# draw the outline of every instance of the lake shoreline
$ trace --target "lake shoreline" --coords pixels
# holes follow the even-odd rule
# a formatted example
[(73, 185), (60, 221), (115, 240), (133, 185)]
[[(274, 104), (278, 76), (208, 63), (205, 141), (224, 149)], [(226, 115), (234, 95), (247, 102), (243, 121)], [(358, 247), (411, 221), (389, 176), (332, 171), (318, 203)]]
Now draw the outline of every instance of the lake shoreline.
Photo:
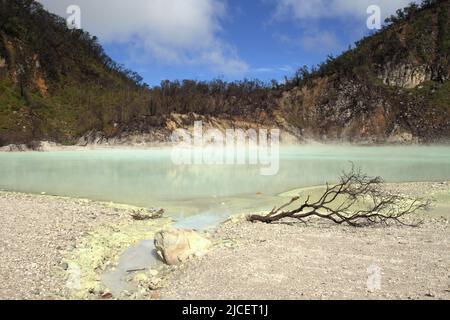
[[(0, 146), (0, 153), (21, 152), (57, 152), (88, 151), (126, 150), (148, 150), (166, 148), (171, 148), (177, 145), (176, 143), (160, 141), (138, 144), (95, 144), (81, 145), (77, 144), (73, 145), (63, 145), (55, 142), (41, 141), (33, 145), (19, 144), (13, 144)], [(450, 146), (450, 140), (439, 140), (431, 142), (413, 142), (407, 143), (391, 142), (387, 141), (383, 142), (363, 141), (349, 142), (351, 141), (331, 141), (333, 140), (322, 141), (308, 140), (308, 141), (292, 143), (293, 142), (280, 142), (280, 147), (309, 146), (328, 146), (332, 145), (341, 146), (364, 147), (400, 146), (404, 147), (425, 146)]]
[[(311, 222), (306, 226), (298, 223), (290, 225), (284, 224), (269, 225), (260, 223), (241, 222), (223, 224), (213, 238), (219, 245), (203, 258), (192, 260), (170, 274), (161, 293), (161, 298), (165, 300), (350, 300), (358, 299), (369, 300), (399, 299), (404, 300), (437, 299), (450, 300), (450, 290), (449, 275), (450, 261), (448, 249), (450, 245), (450, 234), (449, 219), (433, 218), (424, 220), (424, 225), (419, 228), (412, 228), (395, 226), (379, 228), (356, 229), (351, 227), (333, 225), (317, 221)], [(370, 288), (371, 276), (380, 278), (380, 287)]]
[[(128, 214), (129, 207), (86, 200), (0, 191), (0, 214), (3, 221), (0, 240), (3, 244), (0, 259), (3, 267), (0, 276), (1, 281), (4, 285), (0, 291), (0, 299), (68, 299), (77, 298), (98, 299), (109, 290), (96, 284), (90, 287), (95, 276), (101, 276), (94, 269), (99, 268), (103, 270), (116, 263), (117, 258), (127, 247), (150, 237), (155, 232), (170, 225), (169, 220), (162, 223), (152, 221), (147, 224), (133, 221)], [(258, 261), (253, 277), (265, 277), (264, 265), (270, 266), (272, 259), (286, 259), (291, 252), (280, 251), (281, 255), (266, 261), (264, 257), (254, 257), (255, 249), (267, 249), (292, 243), (287, 236), (301, 238), (308, 235), (309, 239), (304, 240), (309, 246), (312, 239), (323, 239), (336, 235), (345, 241), (363, 241), (364, 234), (351, 228), (317, 225), (287, 227), (283, 225), (269, 225), (250, 224), (239, 219), (233, 219), (219, 225), (213, 233), (213, 237), (218, 246), (202, 260), (191, 262), (167, 273), (163, 290), (133, 297), (137, 299), (149, 299), (153, 296), (180, 299), (215, 298), (222, 299), (239, 297), (231, 295), (241, 289), (241, 298), (247, 299), (260, 298), (289, 298), (272, 291), (273, 296), (264, 297), (252, 295), (246, 296), (246, 288), (230, 288), (229, 294), (218, 295), (216, 291), (209, 291), (212, 285), (203, 278), (215, 274), (220, 282), (230, 277), (237, 280), (244, 272), (237, 274), (233, 267)], [(391, 228), (369, 230), (369, 237), (373, 244), (384, 241), (387, 234), (392, 240), (397, 236), (407, 239), (434, 241), (440, 238), (445, 246), (450, 244), (448, 224), (449, 210), (445, 207), (448, 216), (442, 219), (439, 213), (427, 220), (426, 228), (416, 234), (414, 229)], [(388, 184), (393, 191), (409, 194), (422, 194), (424, 190), (429, 190), (438, 195), (450, 191), (450, 183), (424, 183)], [(92, 269), (80, 295), (67, 287), (68, 272), (72, 263), (81, 263), (82, 270)], [(85, 256), (86, 248), (94, 248), (103, 255), (99, 265), (91, 265), (93, 256)], [(221, 255), (232, 259), (231, 267), (225, 270), (219, 263)], [(300, 299), (321, 298), (307, 293), (306, 288), (302, 296), (294, 295), (290, 298)], [(443, 263), (450, 267), (448, 253), (439, 251)], [(342, 296), (330, 296), (325, 294), (322, 298), (350, 298), (355, 297), (341, 292)], [(312, 255), (306, 261), (303, 267), (317, 263)], [(431, 294), (437, 298), (447, 297), (444, 292)], [(426, 263), (435, 262), (435, 256), (428, 258), (424, 257)], [(186, 291), (178, 290), (181, 283), (185, 284)], [(365, 298), (384, 298), (379, 295), (370, 295)], [(120, 241), (112, 243), (111, 234)], [(110, 251), (110, 246), (118, 246), (118, 250)], [(389, 248), (396, 248), (395, 243), (390, 243)], [(323, 251), (329, 254), (330, 247)], [(304, 253), (299, 249), (299, 258)], [(269, 279), (272, 286), (278, 285)], [(275, 275), (276, 280), (283, 276)], [(202, 275), (197, 279), (196, 274)]]
[(398, 299), (405, 300), (428, 299), (450, 299), (450, 251), (450, 182), (438, 183), (420, 183), (386, 184), (387, 190), (405, 195), (418, 196), (437, 199), (431, 211), (411, 218), (423, 220), (424, 224), (417, 228), (400, 226), (357, 228), (314, 219), (305, 224), (294, 221), (269, 225), (262, 223), (251, 223), (241, 219), (233, 219), (220, 225), (213, 236), (216, 245), (210, 253), (201, 259), (195, 259), (183, 265), (169, 276), (161, 293), (162, 299), (225, 300), (261, 300), (360, 299), (371, 300)]

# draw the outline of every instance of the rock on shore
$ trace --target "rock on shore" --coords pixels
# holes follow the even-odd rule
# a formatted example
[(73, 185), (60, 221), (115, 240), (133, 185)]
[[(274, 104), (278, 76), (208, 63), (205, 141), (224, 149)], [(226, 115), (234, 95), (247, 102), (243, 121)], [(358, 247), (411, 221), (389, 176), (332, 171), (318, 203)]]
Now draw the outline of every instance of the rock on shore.
[(162, 231), (156, 234), (154, 241), (158, 254), (164, 262), (170, 265), (176, 265), (181, 263), (193, 256), (201, 256), (206, 254), (212, 245), (211, 241), (194, 230), (174, 229)]

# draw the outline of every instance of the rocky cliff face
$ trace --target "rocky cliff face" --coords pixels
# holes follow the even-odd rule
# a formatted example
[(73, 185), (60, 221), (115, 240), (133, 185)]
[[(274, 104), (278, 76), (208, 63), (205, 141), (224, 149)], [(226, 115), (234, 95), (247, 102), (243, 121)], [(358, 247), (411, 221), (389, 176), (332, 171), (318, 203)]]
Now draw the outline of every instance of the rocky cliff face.
[(48, 89), (45, 78), (38, 55), (31, 50), (29, 50), (25, 44), (18, 40), (9, 39), (7, 35), (0, 33), (0, 41), (2, 41), (5, 49), (5, 57), (0, 57), (0, 72), (4, 75), (8, 73), (14, 84), (22, 87), (26, 87), (31, 91), (39, 92), (41, 96), (45, 97), (48, 93)]
[(215, 81), (205, 83), (186, 80), (182, 82), (164, 82), (158, 87), (150, 89), (143, 85), (138, 75), (121, 67), (109, 58), (98, 43), (96, 38), (80, 31), (67, 30), (64, 20), (49, 14), (35, 0), (0, 1), (0, 147), (7, 144), (32, 145), (34, 140), (54, 141), (64, 144), (94, 145), (129, 144), (153, 144), (157, 142), (168, 142), (173, 131), (179, 128), (191, 129), (195, 121), (203, 121), (205, 128), (217, 128), (222, 131), (229, 128), (251, 129), (264, 128), (280, 128), (283, 142), (302, 142), (311, 140), (365, 143), (406, 143), (440, 141), (450, 139), (450, 0), (429, 0), (428, 5), (420, 9), (410, 9), (406, 15), (381, 31), (359, 41), (355, 47), (336, 58), (330, 59), (313, 72), (282, 85), (266, 86), (254, 81), (230, 83)]
[(410, 89), (415, 88), (420, 85), (427, 81), (434, 80), (433, 73), (429, 65), (417, 65), (407, 64), (393, 65), (393, 63), (388, 63), (385, 67), (384, 65), (382, 72), (378, 76), (383, 82), (383, 84), (390, 86)]
[[(384, 142), (393, 130), (393, 109), (391, 105), (368, 87), (354, 81), (346, 81), (342, 82), (334, 79), (319, 79), (312, 88), (295, 89), (290, 92), (285, 93), (281, 101), (281, 105), (284, 114), (292, 115), (290, 119), (297, 127), (302, 128), (303, 135), (309, 139), (327, 141), (375, 142)], [(364, 99), (359, 98), (364, 95)]]
[[(324, 141), (346, 141), (358, 143), (406, 143), (427, 142), (447, 139), (450, 135), (450, 97), (448, 93), (448, 84), (427, 84), (425, 87), (424, 82), (418, 82), (410, 89), (404, 87), (408, 83), (406, 78), (399, 78), (396, 83), (389, 86), (382, 84), (376, 85), (366, 82), (352, 79), (322, 78), (315, 81), (313, 85), (294, 89), (284, 94), (280, 101), (281, 114), (286, 115), (288, 121), (300, 130), (305, 138)], [(437, 98), (443, 96), (442, 101)]]
[(386, 142), (402, 143), (425, 142), (449, 139), (450, 135), (450, 26), (448, 19), (450, 12), (450, 1), (441, 1), (421, 11), (417, 11), (404, 21), (398, 22), (378, 33), (361, 41), (355, 48), (321, 66), (320, 70), (301, 81), (300, 85), (284, 93), (280, 103), (281, 113), (307, 136), (313, 139), (377, 143)]
[(252, 121), (245, 117), (231, 116), (225, 114), (217, 117), (200, 115), (194, 113), (186, 114), (178, 114), (174, 113), (163, 118), (159, 117), (143, 119), (141, 123), (137, 125), (136, 122), (131, 126), (125, 126), (118, 128), (118, 133), (112, 136), (107, 136), (103, 131), (91, 131), (82, 136), (78, 141), (76, 145), (83, 146), (151, 146), (157, 144), (170, 144), (172, 141), (172, 134), (178, 129), (186, 130), (192, 137), (195, 122), (201, 122), (204, 133), (211, 129), (216, 129), (220, 132), (225, 135), (227, 129), (239, 129), (243, 131), (265, 129), (270, 131), (272, 129), (281, 129), (280, 143), (289, 144), (296, 144), (304, 141), (301, 133), (295, 128), (291, 126), (281, 117), (269, 117), (265, 114), (254, 115), (254, 120)]

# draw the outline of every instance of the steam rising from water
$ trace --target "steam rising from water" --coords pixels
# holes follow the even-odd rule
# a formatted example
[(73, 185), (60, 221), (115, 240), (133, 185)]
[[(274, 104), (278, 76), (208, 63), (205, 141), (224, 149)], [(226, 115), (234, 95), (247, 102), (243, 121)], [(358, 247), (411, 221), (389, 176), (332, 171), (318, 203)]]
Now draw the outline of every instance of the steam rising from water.
[(443, 181), (450, 180), (450, 146), (393, 146), (371, 147), (331, 146), (299, 146), (295, 147), (282, 147), (280, 151), (280, 170), (276, 176), (260, 176), (258, 167), (247, 165), (222, 166), (218, 165), (194, 165), (176, 166), (171, 162), (171, 149), (78, 151), (69, 152), (33, 153), (0, 153), (0, 188), (7, 190), (34, 193), (46, 192), (48, 194), (84, 198), (143, 206), (164, 206), (172, 214), (187, 215), (194, 213), (215, 212), (219, 214), (227, 215), (243, 209), (269, 205), (275, 195), (295, 188), (319, 185), (329, 182), (334, 182), (342, 170), (349, 167), (349, 161), (353, 162), (370, 175), (383, 177), (389, 182), (426, 181)]

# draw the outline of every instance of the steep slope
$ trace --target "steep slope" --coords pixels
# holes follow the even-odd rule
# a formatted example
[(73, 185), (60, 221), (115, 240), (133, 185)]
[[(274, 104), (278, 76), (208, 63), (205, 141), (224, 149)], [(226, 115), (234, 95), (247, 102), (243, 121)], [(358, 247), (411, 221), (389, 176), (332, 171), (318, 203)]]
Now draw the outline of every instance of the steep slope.
[(315, 139), (378, 142), (404, 142), (445, 140), (450, 137), (450, 6), (450, 1), (426, 1), (421, 8), (414, 6), (398, 12), (398, 17), (392, 17), (393, 23), (379, 32), (358, 42), (355, 47), (337, 58), (330, 57), (327, 62), (311, 72), (304, 68), (297, 75), (288, 85), (288, 90), (282, 95), (280, 112), (306, 135)]
[(80, 30), (68, 30), (64, 20), (47, 12), (35, 0), (0, 0), (0, 145), (17, 144), (34, 145), (34, 141), (48, 140), (64, 144), (119, 144), (167, 141), (175, 128), (192, 127), (194, 120), (203, 120), (205, 127), (234, 128), (278, 127), (287, 134), (283, 136), (289, 141), (319, 140), (324, 141), (349, 141), (359, 143), (447, 141), (450, 137), (450, 0), (426, 0), (421, 7), (411, 6), (391, 18), (389, 26), (357, 43), (355, 47), (336, 58), (329, 57), (327, 61), (312, 70), (301, 68), (294, 78), (283, 84), (247, 80), (229, 83), (219, 80), (203, 82), (189, 80), (177, 81), (162, 81), (160, 86), (148, 88), (139, 75), (120, 66), (106, 55), (96, 38)]
[(113, 141), (126, 143), (140, 140), (167, 141), (176, 125), (185, 122), (177, 120), (201, 118), (211, 126), (223, 122), (230, 125), (243, 124), (249, 128), (258, 124), (274, 126), (272, 110), (280, 93), (260, 82), (247, 80), (229, 83), (219, 80), (204, 82), (188, 80), (170, 82), (162, 81), (161, 85), (151, 89), (142, 84), (142, 78), (112, 61), (105, 53), (96, 38), (81, 30), (69, 30), (63, 18), (47, 13), (40, 4), (33, 0), (0, 0), (0, 145), (23, 144), (34, 145), (35, 141), (48, 140), (66, 144), (84, 143)]
[(138, 75), (121, 67), (112, 61), (103, 51), (96, 38), (80, 30), (68, 30), (64, 20), (45, 11), (39, 3), (31, 0), (0, 0), (0, 144), (11, 143), (28, 143), (34, 140), (48, 139), (64, 143), (69, 143), (90, 129), (96, 128), (107, 131), (114, 131), (112, 118), (118, 118), (117, 113), (120, 107), (127, 106), (119, 116), (124, 118), (131, 117), (132, 112), (141, 112), (137, 106), (148, 104), (148, 95), (143, 94), (146, 89), (140, 84), (141, 80)]

